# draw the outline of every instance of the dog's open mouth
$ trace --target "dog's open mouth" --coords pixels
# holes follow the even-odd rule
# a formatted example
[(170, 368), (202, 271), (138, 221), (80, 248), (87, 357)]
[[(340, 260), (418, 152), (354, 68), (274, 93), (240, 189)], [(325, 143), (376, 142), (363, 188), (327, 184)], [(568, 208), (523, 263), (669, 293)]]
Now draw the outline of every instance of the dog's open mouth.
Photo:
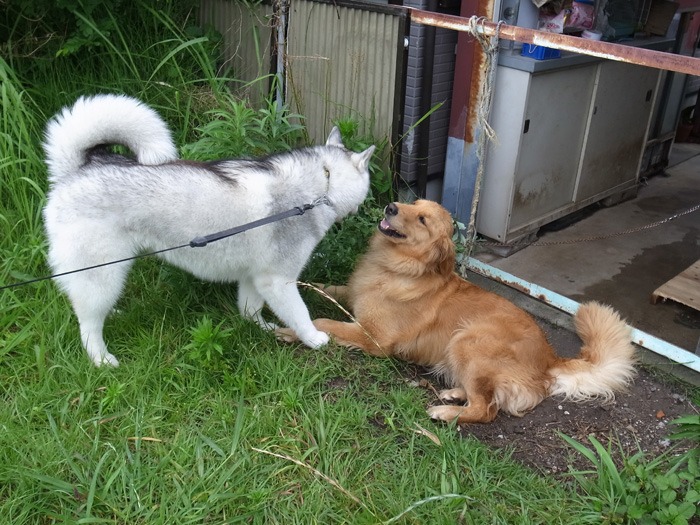
[(405, 238), (405, 235), (392, 228), (387, 220), (383, 219), (378, 226), (379, 231), (386, 235), (390, 237), (401, 238)]

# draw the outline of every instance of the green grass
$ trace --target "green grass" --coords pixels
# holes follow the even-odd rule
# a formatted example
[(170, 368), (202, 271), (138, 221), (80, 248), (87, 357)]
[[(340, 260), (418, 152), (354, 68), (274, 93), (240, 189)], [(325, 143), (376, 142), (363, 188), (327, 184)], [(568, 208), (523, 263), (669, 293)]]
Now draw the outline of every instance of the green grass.
[[(185, 275), (158, 276), (158, 263), (147, 261), (136, 269), (130, 285), (149, 288), (127, 294), (107, 327), (107, 338), (123, 365), (117, 369), (92, 368), (79, 345), (77, 329), (64, 300), (47, 284), (39, 285), (36, 301), (26, 306), (39, 308), (25, 342), (2, 353), (0, 368), (3, 401), (0, 411), (0, 514), (7, 523), (376, 523), (392, 520), (412, 505), (423, 502), (396, 521), (400, 523), (454, 523), (461, 515), (475, 523), (559, 523), (576, 510), (581, 501), (549, 479), (539, 477), (474, 441), (460, 438), (452, 427), (432, 424), (425, 415), (426, 394), (404, 381), (406, 370), (396, 363), (330, 347), (317, 351), (282, 343), (230, 312), (234, 289), (195, 282)], [(207, 332), (205, 317), (227, 332), (211, 331), (213, 342), (223, 346), (211, 359), (191, 352)], [(178, 295), (179, 280), (187, 281), (191, 298)], [(439, 445), (422, 433), (416, 423), (438, 436)]]
[[(598, 523), (600, 514), (577, 486), (532, 472), (474, 440), (461, 438), (453, 426), (431, 423), (424, 409), (434, 399), (408, 381), (414, 369), (394, 361), (377, 359), (331, 345), (318, 351), (282, 343), (236, 314), (236, 287), (203, 283), (150, 257), (136, 263), (116, 312), (108, 320), (104, 337), (122, 365), (116, 369), (92, 367), (80, 344), (77, 324), (64, 296), (48, 281), (0, 292), (0, 525), (67, 523), (162, 524), (283, 523), (438, 523)], [(295, 146), (301, 135), (273, 105), (251, 109), (226, 90), (236, 74), (226, 77), (214, 68), (216, 36), (193, 30), (192, 19), (174, 18), (168, 10), (137, 3), (135, 12), (120, 3), (125, 13), (100, 17), (76, 11), (74, 17), (81, 32), (45, 44), (50, 54), (32, 51), (30, 38), (8, 39), (0, 66), (0, 285), (48, 274), (41, 214), (47, 182), (40, 147), (43, 124), (56, 110), (83, 94), (112, 91), (136, 95), (155, 107), (168, 120), (183, 151), (196, 158), (218, 157), (224, 141), (228, 156)], [(373, 193), (358, 215), (333, 228), (307, 266), (305, 280), (344, 282), (378, 219), (381, 200), (391, 193), (381, 160), (374, 159)], [(303, 292), (313, 316), (341, 316), (337, 308), (307, 288)], [(367, 144), (348, 120), (340, 123), (346, 138), (359, 150)], [(39, 35), (28, 30), (24, 20), (22, 35)]]

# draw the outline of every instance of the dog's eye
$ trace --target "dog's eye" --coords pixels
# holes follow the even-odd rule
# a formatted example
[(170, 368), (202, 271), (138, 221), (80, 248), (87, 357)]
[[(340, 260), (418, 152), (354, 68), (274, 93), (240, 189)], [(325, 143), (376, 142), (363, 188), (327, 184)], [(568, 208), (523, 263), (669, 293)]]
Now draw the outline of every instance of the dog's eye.
[(418, 218), (419, 222), (424, 225), (426, 224), (426, 221), (424, 216), (420, 215)]

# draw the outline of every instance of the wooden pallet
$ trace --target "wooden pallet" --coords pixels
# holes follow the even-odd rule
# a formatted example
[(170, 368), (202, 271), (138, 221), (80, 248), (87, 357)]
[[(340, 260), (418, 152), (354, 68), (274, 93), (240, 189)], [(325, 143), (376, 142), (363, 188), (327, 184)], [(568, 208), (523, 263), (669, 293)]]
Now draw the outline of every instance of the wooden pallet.
[(655, 290), (652, 295), (652, 304), (656, 304), (659, 299), (664, 300), (669, 299), (700, 311), (700, 259), (688, 268)]

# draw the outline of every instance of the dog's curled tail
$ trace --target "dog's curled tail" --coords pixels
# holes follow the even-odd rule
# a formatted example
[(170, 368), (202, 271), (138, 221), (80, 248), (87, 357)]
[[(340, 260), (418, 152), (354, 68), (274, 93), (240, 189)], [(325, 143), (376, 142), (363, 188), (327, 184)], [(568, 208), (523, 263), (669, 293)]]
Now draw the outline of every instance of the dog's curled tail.
[(547, 372), (555, 379), (549, 390), (550, 395), (562, 395), (571, 400), (584, 400), (594, 398), (613, 399), (615, 392), (624, 390), (635, 376), (635, 351), (631, 341), (631, 331), (615, 310), (610, 307), (594, 302), (581, 304), (574, 318), (576, 330), (583, 343), (579, 356), (573, 359), (562, 359)]
[(97, 146), (118, 144), (128, 147), (136, 156), (138, 162), (142, 164), (153, 165), (178, 159), (177, 152), (167, 125), (156, 112), (136, 99), (120, 95), (107, 94), (79, 98), (71, 108), (67, 107), (50, 120), (47, 126), (43, 145), (49, 170), (49, 180), (55, 180), (66, 175), (73, 173), (86, 163), (89, 150)]

